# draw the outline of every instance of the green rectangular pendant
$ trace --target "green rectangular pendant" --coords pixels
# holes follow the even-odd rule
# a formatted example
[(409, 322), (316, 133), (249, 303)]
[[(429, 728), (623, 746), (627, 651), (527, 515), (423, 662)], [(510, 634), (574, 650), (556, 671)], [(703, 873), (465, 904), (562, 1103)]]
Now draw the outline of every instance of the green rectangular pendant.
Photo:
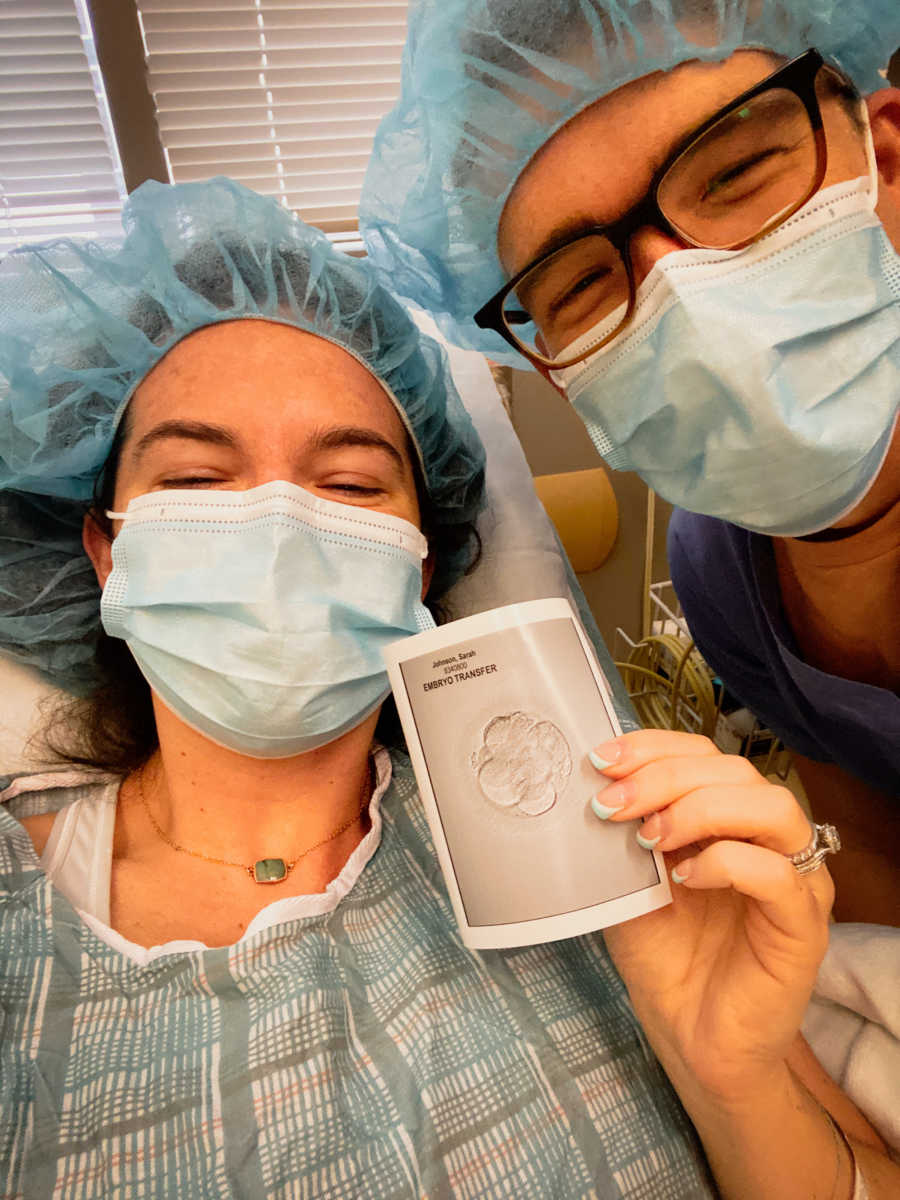
[(287, 876), (287, 868), (284, 860), (279, 858), (257, 860), (253, 867), (253, 878), (256, 883), (278, 883)]

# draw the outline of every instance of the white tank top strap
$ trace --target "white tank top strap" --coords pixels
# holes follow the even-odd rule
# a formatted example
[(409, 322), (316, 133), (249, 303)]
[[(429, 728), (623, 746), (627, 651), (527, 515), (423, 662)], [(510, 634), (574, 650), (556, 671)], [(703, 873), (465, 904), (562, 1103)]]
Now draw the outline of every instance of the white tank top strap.
[(110, 893), (112, 858), (117, 796), (121, 780), (116, 779), (73, 802), (58, 813), (41, 857), (41, 866), (52, 883), (76, 909), (108, 925), (110, 916)]

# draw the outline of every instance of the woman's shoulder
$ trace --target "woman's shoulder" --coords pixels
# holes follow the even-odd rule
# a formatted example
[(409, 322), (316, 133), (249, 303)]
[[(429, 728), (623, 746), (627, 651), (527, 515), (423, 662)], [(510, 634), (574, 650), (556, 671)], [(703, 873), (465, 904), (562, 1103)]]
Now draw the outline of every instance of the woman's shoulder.
[(121, 777), (110, 773), (83, 769), (52, 769), (8, 777), (0, 791), (0, 807), (27, 828), (37, 830), (45, 826), (50, 827), (56, 814), (76, 801), (99, 803), (114, 799)]
[(29, 836), (36, 854), (41, 857), (46, 846), (57, 816), (57, 812), (46, 812), (22, 818), (21, 823)]
[(39, 858), (46, 850), (57, 815), (75, 804), (91, 806), (115, 802), (120, 780), (118, 776), (93, 771), (65, 769), (34, 772), (7, 779), (0, 793), (0, 894), (16, 890), (23, 880), (22, 872), (27, 873), (35, 867), (35, 855)]

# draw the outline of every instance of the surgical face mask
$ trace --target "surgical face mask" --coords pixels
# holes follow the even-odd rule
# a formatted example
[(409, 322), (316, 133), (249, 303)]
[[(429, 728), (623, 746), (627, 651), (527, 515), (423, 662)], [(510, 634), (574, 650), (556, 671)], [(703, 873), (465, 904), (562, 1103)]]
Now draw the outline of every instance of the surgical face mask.
[[(799, 536), (830, 527), (859, 503), (877, 476), (889, 446), (900, 399), (900, 260), (874, 213), (875, 183), (873, 178), (840, 183), (823, 190), (779, 229), (743, 251), (687, 250), (669, 254), (655, 265), (639, 289), (634, 317), (623, 334), (587, 360), (553, 374), (585, 423), (594, 444), (613, 469), (634, 470), (659, 494), (676, 505), (770, 535)], [(614, 314), (567, 349), (586, 348), (621, 318)]]
[(132, 499), (126, 513), (108, 513), (124, 522), (112, 545), (113, 567), (102, 594), (101, 617), (106, 633), (125, 640), (150, 686), (183, 721), (218, 744), (252, 757), (275, 758), (298, 754), (330, 742), (361, 723), (387, 697), (389, 686), (380, 651), (387, 643), (434, 626), (433, 618), (421, 601), (422, 562), (428, 552), (425, 538), (413, 525), (397, 517), (323, 499), (280, 480), (246, 491), (161, 491)]

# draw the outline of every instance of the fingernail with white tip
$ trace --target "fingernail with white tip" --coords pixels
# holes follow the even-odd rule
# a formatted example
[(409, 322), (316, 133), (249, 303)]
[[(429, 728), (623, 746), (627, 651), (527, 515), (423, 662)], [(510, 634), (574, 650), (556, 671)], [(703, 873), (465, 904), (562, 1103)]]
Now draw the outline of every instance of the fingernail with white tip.
[(616, 764), (621, 759), (622, 749), (617, 743), (612, 742), (603, 745), (594, 750), (589, 751), (588, 756), (590, 762), (597, 770), (602, 771)]
[(607, 820), (615, 814), (619, 812), (624, 808), (624, 804), (613, 806), (604, 805), (596, 796), (591, 799), (591, 807), (596, 816), (602, 820)]
[(661, 840), (663, 834), (659, 814), (650, 814), (636, 833), (636, 839), (639, 845), (646, 850), (653, 850)]

